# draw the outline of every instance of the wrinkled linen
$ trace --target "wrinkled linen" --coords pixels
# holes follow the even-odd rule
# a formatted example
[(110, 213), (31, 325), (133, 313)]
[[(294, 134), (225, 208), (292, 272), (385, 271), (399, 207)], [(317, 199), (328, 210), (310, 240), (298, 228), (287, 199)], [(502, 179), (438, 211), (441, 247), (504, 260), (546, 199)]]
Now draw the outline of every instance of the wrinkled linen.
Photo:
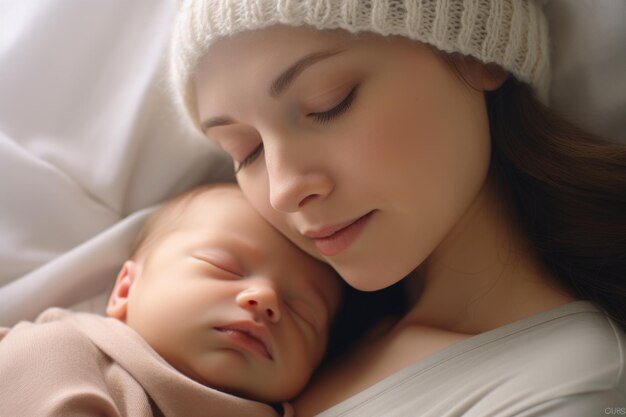
[[(32, 319), (49, 306), (69, 307), (108, 292), (140, 226), (154, 206), (165, 199), (201, 182), (232, 178), (230, 162), (206, 139), (184, 127), (167, 95), (165, 74), (169, 31), (176, 7), (175, 0), (117, 0), (90, 2), (79, 0), (0, 0), (0, 181), (0, 325), (11, 325), (22, 319)], [(101, 303), (84, 304), (86, 310), (101, 309)]]

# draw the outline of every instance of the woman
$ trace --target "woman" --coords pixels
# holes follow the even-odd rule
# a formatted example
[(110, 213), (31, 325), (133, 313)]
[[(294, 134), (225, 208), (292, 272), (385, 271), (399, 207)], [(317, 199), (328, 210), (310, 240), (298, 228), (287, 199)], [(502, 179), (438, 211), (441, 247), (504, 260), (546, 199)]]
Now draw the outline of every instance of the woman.
[(334, 366), (321, 373), (296, 403), (297, 415), (364, 416), (604, 415), (607, 409), (626, 406), (624, 362), (625, 284), (626, 149), (588, 136), (550, 113), (538, 100), (546, 96), (548, 67), (547, 30), (539, 3), (532, 0), (346, 1), (192, 1), (181, 7), (173, 44), (173, 78), (184, 109), (198, 128), (232, 155), (240, 187), (257, 211), (306, 252), (331, 264), (353, 288), (375, 292), (403, 280), (411, 306), (400, 320), (377, 332)]

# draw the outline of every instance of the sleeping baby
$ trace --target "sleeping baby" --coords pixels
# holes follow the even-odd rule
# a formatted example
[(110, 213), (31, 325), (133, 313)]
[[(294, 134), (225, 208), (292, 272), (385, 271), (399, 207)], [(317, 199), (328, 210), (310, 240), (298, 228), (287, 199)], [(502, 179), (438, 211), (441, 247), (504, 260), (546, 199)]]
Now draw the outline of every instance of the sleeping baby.
[(197, 188), (168, 202), (149, 218), (140, 234), (131, 257), (121, 268), (107, 306), (107, 317), (58, 309), (46, 310), (35, 323), (23, 322), (0, 333), (0, 416), (216, 416), (223, 417), (292, 415), (292, 409), (285, 403), (302, 389), (324, 356), (331, 322), (338, 308), (342, 292), (339, 281), (332, 269), (302, 252), (264, 221), (249, 204), (235, 185), (222, 184)]

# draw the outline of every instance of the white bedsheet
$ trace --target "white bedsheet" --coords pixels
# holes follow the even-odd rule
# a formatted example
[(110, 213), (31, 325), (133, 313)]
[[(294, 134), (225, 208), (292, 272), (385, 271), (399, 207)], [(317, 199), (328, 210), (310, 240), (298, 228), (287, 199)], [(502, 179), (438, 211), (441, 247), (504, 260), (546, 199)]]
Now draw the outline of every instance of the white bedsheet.
[[(229, 161), (205, 140), (181, 126), (164, 90), (165, 53), (176, 0), (0, 0), (0, 325), (10, 325), (21, 319), (30, 319), (47, 307), (53, 305), (101, 312), (106, 295), (142, 221), (155, 204), (199, 182), (233, 178)], [(626, 1), (615, 0), (548, 0), (548, 7), (555, 29), (555, 72), (552, 94), (554, 105), (592, 129), (620, 140), (626, 127), (626, 27)]]
[(31, 318), (49, 305), (70, 306), (107, 291), (111, 286), (117, 270), (127, 255), (137, 229), (152, 205), (201, 181), (230, 178), (230, 163), (205, 140), (180, 126), (165, 91), (164, 67), (169, 31), (176, 7), (174, 0), (34, 0), (0, 0), (0, 324), (11, 324), (22, 318)]

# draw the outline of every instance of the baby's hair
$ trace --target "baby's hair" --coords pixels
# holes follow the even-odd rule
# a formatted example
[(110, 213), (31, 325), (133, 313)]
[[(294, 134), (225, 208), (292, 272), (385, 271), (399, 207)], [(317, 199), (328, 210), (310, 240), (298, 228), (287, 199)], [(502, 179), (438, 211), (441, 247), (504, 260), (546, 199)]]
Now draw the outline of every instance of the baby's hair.
[(201, 196), (219, 191), (232, 190), (237, 188), (236, 184), (232, 183), (212, 183), (193, 188), (163, 203), (146, 221), (140, 231), (135, 241), (131, 251), (130, 259), (137, 260), (143, 257), (152, 248), (172, 231), (176, 229), (191, 203)]

